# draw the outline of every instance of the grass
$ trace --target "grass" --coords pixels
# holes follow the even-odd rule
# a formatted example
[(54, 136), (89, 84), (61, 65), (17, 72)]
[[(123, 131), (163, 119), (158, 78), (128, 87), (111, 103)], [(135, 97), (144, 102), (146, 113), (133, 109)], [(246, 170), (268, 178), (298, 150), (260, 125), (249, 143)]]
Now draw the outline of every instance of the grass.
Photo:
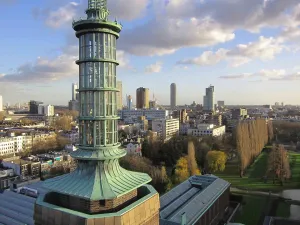
[(239, 178), (238, 161), (234, 161), (228, 162), (224, 171), (216, 173), (216, 175), (225, 180), (226, 180), (232, 184), (232, 187), (243, 189), (263, 191), (279, 192), (285, 189), (291, 189), (300, 187), (300, 154), (293, 152), (289, 152), (290, 163), (291, 167), (292, 178), (282, 186), (278, 184), (273, 184), (272, 179), (268, 179), (266, 183), (263, 182), (263, 177), (267, 169), (268, 153), (262, 152), (257, 158), (247, 171), (243, 178)]
[(243, 195), (243, 206), (242, 204), (241, 212), (235, 217), (234, 222), (249, 225), (257, 225), (260, 220), (262, 213), (265, 209), (265, 207), (267, 203), (267, 197), (261, 196), (257, 196)]

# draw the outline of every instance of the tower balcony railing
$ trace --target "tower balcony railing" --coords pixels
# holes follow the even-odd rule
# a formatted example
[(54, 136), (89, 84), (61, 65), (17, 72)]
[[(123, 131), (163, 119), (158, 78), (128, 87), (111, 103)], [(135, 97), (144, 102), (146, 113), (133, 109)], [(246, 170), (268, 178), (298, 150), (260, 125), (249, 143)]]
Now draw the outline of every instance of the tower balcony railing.
[(121, 30), (123, 27), (123, 25), (116, 20), (112, 22), (113, 21), (106, 21), (102, 19), (94, 17), (95, 18), (81, 18), (78, 20), (74, 20), (74, 18), (72, 24), (73, 28), (77, 26), (78, 25), (82, 24), (95, 23), (99, 23), (105, 25), (110, 25), (116, 27), (117, 27)]

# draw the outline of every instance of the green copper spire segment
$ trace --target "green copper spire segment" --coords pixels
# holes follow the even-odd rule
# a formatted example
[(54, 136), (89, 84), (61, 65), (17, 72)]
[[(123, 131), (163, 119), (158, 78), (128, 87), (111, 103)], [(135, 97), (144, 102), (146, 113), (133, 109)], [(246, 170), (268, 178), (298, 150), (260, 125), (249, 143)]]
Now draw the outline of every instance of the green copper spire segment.
[(105, 0), (89, 0), (88, 4), (88, 8), (86, 11), (86, 13), (88, 17), (88, 19), (94, 19), (106, 21), (108, 20), (109, 12), (109, 11), (107, 8), (107, 1)]

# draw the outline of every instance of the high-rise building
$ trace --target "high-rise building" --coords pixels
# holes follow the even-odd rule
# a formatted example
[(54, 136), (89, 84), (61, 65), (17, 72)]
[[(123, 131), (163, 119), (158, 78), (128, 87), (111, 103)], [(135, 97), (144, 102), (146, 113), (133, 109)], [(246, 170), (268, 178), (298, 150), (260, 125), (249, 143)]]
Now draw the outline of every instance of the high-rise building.
[(210, 85), (207, 89), (206, 87), (206, 94), (203, 98), (203, 108), (205, 111), (209, 111), (213, 112), (215, 111), (214, 98), (214, 86)]
[(123, 103), (122, 88), (122, 83), (121, 81), (117, 81), (117, 88), (119, 92), (117, 92), (117, 109), (120, 110), (123, 108)]
[(171, 109), (175, 109), (176, 105), (176, 96), (177, 98), (176, 93), (177, 95), (176, 90), (176, 84), (174, 83), (172, 83), (170, 87), (170, 103)]
[(145, 108), (148, 109), (149, 107), (149, 90), (150, 89), (141, 87), (136, 90), (136, 108), (141, 109)]
[(128, 110), (132, 110), (133, 107), (132, 102), (132, 97), (130, 94), (127, 98), (127, 108)]
[(29, 103), (29, 113), (32, 114), (38, 114), (39, 112), (39, 105), (44, 103), (42, 102), (31, 100)]
[(54, 106), (52, 105), (39, 105), (38, 110), (38, 114), (48, 116), (54, 116), (55, 112), (54, 114)]
[[(116, 102), (117, 87), (116, 82), (116, 67), (118, 63), (116, 59), (116, 42), (122, 27), (117, 21), (112, 22), (108, 21), (109, 12), (106, 5), (107, 0), (88, 0), (87, 18), (73, 22), (73, 28), (76, 32), (76, 36), (79, 40), (79, 58), (76, 62), (79, 66), (80, 72), (79, 92), (80, 100), (79, 129), (79, 143), (78, 150), (70, 154), (77, 162), (77, 168), (72, 173), (46, 180), (43, 185), (49, 190), (45, 193), (40, 193), (35, 203), (35, 225), (91, 224), (98, 225), (106, 224), (119, 225), (123, 224), (142, 225), (159, 225), (159, 195), (152, 186), (146, 184), (152, 180), (148, 174), (128, 171), (121, 167), (118, 159), (126, 155), (126, 151), (120, 147), (118, 136), (118, 120)], [(103, 67), (105, 72), (109, 69), (109, 73), (103, 73)]]
[(1, 95), (0, 96), (0, 112), (3, 111), (3, 99)]
[(78, 100), (78, 90), (77, 92), (78, 88), (78, 84), (74, 83), (72, 85), (72, 101)]

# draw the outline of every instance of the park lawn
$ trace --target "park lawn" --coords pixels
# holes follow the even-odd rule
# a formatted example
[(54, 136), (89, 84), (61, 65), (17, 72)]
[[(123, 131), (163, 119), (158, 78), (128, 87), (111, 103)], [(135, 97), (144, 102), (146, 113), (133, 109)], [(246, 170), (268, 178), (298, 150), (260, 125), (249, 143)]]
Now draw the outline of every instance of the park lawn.
[(268, 153), (264, 152), (259, 155), (255, 161), (249, 168), (243, 178), (239, 177), (238, 161), (227, 162), (224, 172), (217, 172), (215, 175), (231, 183), (232, 187), (236, 187), (236, 188), (253, 190), (279, 192), (285, 189), (297, 188), (300, 187), (300, 153), (290, 152), (289, 153), (292, 177), (291, 180), (285, 183), (283, 187), (278, 184), (273, 184), (271, 178), (264, 184), (262, 177), (264, 176), (267, 169), (268, 157)]
[(240, 213), (235, 217), (234, 222), (236, 223), (240, 223), (248, 225), (257, 225), (261, 217), (261, 216), (264, 211), (267, 204), (267, 200), (268, 198), (264, 196), (243, 195), (243, 205), (242, 205)]

